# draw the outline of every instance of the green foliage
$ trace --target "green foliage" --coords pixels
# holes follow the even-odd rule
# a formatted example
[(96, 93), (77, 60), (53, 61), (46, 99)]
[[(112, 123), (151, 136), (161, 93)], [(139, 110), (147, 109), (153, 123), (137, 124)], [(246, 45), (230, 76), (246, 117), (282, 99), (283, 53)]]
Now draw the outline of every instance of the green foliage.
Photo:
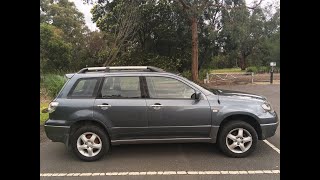
[(229, 56), (225, 55), (219, 55), (212, 57), (211, 62), (209, 66), (215, 69), (219, 69), (228, 67), (232, 67), (232, 63), (231, 65), (232, 62), (229, 61)]
[[(276, 8), (276, 13), (272, 14), (270, 10), (258, 8), (254, 10), (249, 10), (244, 6), (246, 1), (225, 1), (228, 5), (232, 2), (238, 7), (227, 11), (223, 8), (217, 8), (213, 6), (204, 7), (204, 10), (197, 10), (192, 14), (184, 10), (178, 1), (164, 0), (151, 0), (135, 1), (136, 5), (134, 9), (138, 9), (138, 17), (135, 21), (140, 24), (135, 31), (122, 40), (123, 46), (117, 46), (115, 43), (117, 31), (121, 25), (119, 19), (126, 15), (118, 12), (131, 12), (124, 0), (106, 0), (98, 1), (92, 10), (93, 19), (101, 31), (90, 32), (85, 25), (83, 15), (78, 11), (73, 2), (66, 0), (40, 0), (40, 74), (58, 74), (63, 75), (69, 72), (74, 72), (86, 66), (102, 66), (114, 52), (118, 51), (111, 65), (153, 65), (170, 71), (182, 73), (189, 77), (188, 72), (191, 68), (191, 40), (190, 15), (196, 15), (198, 20), (199, 60), (200, 77), (205, 69), (221, 69), (239, 67), (257, 67), (257, 72), (268, 72), (263, 66), (269, 67), (269, 63), (274, 60), (280, 68), (280, 8)], [(203, 3), (202, 1), (191, 1), (187, 4), (197, 7)], [(209, 0), (209, 4), (217, 1)], [(250, 72), (256, 69), (249, 68)]]
[(52, 74), (45, 74), (47, 75), (43, 75), (41, 80), (40, 82), (40, 86), (46, 89), (47, 92), (49, 97), (53, 98), (56, 97), (59, 92), (65, 83), (66, 82), (66, 78), (64, 76)]
[(180, 72), (179, 70), (182, 66), (182, 60), (178, 58), (171, 57), (165, 56), (161, 56), (157, 54), (152, 53), (148, 53), (138, 52), (134, 51), (127, 54), (121, 58), (120, 58), (115, 62), (111, 65), (120, 66), (144, 66), (148, 65), (158, 67), (164, 69), (168, 71), (176, 72)]
[(61, 70), (66, 68), (69, 64), (72, 56), (71, 54), (72, 46), (70, 43), (65, 42), (64, 38), (63, 37), (63, 32), (59, 29), (52, 25), (43, 23), (44, 24), (40, 24), (40, 58), (41, 72), (46, 71), (46, 72), (50, 72), (52, 70), (57, 69)]
[[(271, 71), (271, 67), (269, 66), (251, 66), (246, 68), (246, 72), (262, 73), (269, 73)], [(276, 73), (279, 73), (280, 71), (280, 67), (274, 67), (274, 71), (272, 72)]]
[(258, 68), (254, 66), (250, 66), (252, 67), (247, 67), (246, 70), (246, 72), (252, 72), (257, 73), (258, 72)]
[[(212, 71), (209, 69), (201, 69), (199, 72), (199, 80), (202, 80), (206, 78), (207, 72), (208, 74)], [(188, 79), (191, 79), (192, 75), (190, 70), (185, 70), (187, 71), (183, 71), (180, 75)]]
[(212, 73), (235, 73), (244, 72), (239, 68), (224, 68), (222, 69), (216, 69), (209, 71)]
[(46, 108), (48, 108), (48, 104), (50, 103), (46, 102), (43, 102), (41, 103), (40, 104), (40, 124), (44, 124), (45, 121), (49, 118), (49, 114), (47, 113), (42, 113), (41, 111)]
[(186, 70), (184, 71), (180, 74), (180, 75), (188, 79), (191, 79), (192, 77), (191, 70)]
[(91, 35), (85, 25), (83, 14), (78, 11), (75, 6), (74, 3), (67, 0), (49, 1), (51, 0), (41, 0), (40, 3), (40, 73), (51, 73), (56, 70), (63, 71), (70, 69), (78, 70), (88, 64), (88, 57), (90, 49), (86, 48), (86, 44), (92, 40), (87, 36)]

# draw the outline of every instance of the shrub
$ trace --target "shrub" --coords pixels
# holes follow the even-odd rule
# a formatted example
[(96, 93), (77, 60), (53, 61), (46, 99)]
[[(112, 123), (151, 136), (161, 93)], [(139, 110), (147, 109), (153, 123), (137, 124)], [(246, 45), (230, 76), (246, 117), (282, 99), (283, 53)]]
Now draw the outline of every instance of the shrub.
[(44, 124), (44, 122), (48, 119), (49, 115), (48, 113), (42, 113), (41, 111), (46, 108), (48, 108), (48, 102), (42, 102), (44, 103), (40, 103), (40, 124)]
[(66, 78), (64, 76), (52, 74), (45, 74), (47, 75), (43, 75), (41, 79), (40, 86), (45, 89), (49, 97), (54, 98), (59, 92), (63, 86), (66, 81)]
[[(206, 78), (206, 74), (211, 72), (210, 71), (209, 69), (201, 69), (199, 72), (199, 80), (202, 80)], [(182, 72), (181, 75), (182, 76), (188, 79), (192, 79), (192, 74), (190, 70), (186, 70)]]
[(209, 66), (214, 68), (216, 69), (220, 69), (228, 67), (232, 66), (231, 65), (231, 64), (229, 60), (229, 56), (223, 55), (216, 55), (218, 56), (214, 56), (211, 60), (211, 62)]
[(250, 72), (257, 73), (258, 72), (258, 68), (254, 66), (250, 66), (252, 67), (247, 67), (246, 70), (246, 72)]
[(191, 71), (190, 70), (186, 70), (182, 72), (181, 75), (182, 76), (188, 79), (191, 79), (192, 77)]
[(268, 73), (270, 71), (270, 67), (266, 66), (261, 66), (259, 67), (258, 68), (258, 73)]
[[(269, 66), (261, 66), (257, 67), (255, 66), (251, 66), (246, 68), (246, 72), (262, 73), (269, 73), (271, 71), (271, 67)], [(279, 73), (280, 72), (280, 68), (276, 67), (275, 66), (274, 71), (275, 73)]]

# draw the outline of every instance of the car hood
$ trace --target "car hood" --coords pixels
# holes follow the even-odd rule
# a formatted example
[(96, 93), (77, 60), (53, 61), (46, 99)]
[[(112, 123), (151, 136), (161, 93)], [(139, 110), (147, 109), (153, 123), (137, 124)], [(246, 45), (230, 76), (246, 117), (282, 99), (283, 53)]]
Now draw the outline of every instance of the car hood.
[(219, 98), (236, 98), (236, 99), (259, 100), (265, 101), (266, 99), (266, 97), (250, 93), (243, 92), (239, 91), (228, 90), (218, 89), (210, 89), (213, 93), (219, 96)]

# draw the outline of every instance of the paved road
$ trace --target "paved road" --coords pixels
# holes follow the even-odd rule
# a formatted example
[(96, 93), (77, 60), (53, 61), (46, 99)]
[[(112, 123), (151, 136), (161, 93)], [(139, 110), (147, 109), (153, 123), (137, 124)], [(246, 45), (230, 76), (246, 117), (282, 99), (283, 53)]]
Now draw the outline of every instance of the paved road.
[[(41, 179), (130, 179), (199, 179), (239, 179), (243, 180), (248, 179), (280, 179), (279, 173), (267, 174), (249, 174), (252, 172), (260, 172), (256, 170), (280, 170), (280, 154), (263, 141), (258, 142), (256, 151), (250, 157), (238, 159), (226, 157), (220, 153), (216, 145), (199, 143), (181, 144), (155, 144), (133, 145), (126, 145), (114, 146), (111, 151), (102, 160), (94, 162), (83, 162), (79, 160), (66, 150), (63, 144), (43, 140), (40, 144), (40, 172), (43, 176), (46, 173), (66, 173), (59, 177), (41, 177)], [(280, 85), (240, 85), (238, 86), (221, 86), (222, 89), (231, 89), (244, 91), (264, 95), (269, 99), (273, 106), (280, 116)], [(117, 172), (141, 172), (152, 172), (155, 171), (173, 171), (175, 175), (140, 175), (109, 176), (108, 173)], [(275, 136), (267, 140), (280, 150), (280, 128), (278, 128)], [(67, 173), (103, 173), (103, 176), (88, 177), (88, 176), (81, 177), (81, 174), (76, 177), (69, 177)], [(178, 171), (194, 171), (198, 173), (205, 171), (214, 171), (221, 174), (178, 174)], [(240, 171), (245, 171), (250, 173), (248, 174), (233, 174)], [(222, 174), (224, 172), (230, 174)]]

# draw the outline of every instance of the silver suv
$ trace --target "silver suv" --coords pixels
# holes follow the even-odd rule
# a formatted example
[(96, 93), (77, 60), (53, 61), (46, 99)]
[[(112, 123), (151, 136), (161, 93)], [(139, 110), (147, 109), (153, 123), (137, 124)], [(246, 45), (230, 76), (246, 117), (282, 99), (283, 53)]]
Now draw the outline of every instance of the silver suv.
[(257, 141), (273, 136), (278, 126), (278, 118), (276, 113), (271, 107), (265, 97), (246, 93), (214, 89), (206, 89), (178, 75), (166, 72), (161, 69), (149, 66), (125, 66), (121, 67), (93, 67), (85, 68), (74, 74), (66, 74), (67, 81), (56, 98), (48, 106), (49, 118), (45, 123), (45, 131), (49, 139), (55, 142), (63, 142), (81, 159), (87, 161), (98, 160), (110, 149), (110, 145), (144, 143), (179, 143), (194, 142), (217, 143), (222, 152), (231, 157), (244, 157), (250, 154), (255, 149)]

